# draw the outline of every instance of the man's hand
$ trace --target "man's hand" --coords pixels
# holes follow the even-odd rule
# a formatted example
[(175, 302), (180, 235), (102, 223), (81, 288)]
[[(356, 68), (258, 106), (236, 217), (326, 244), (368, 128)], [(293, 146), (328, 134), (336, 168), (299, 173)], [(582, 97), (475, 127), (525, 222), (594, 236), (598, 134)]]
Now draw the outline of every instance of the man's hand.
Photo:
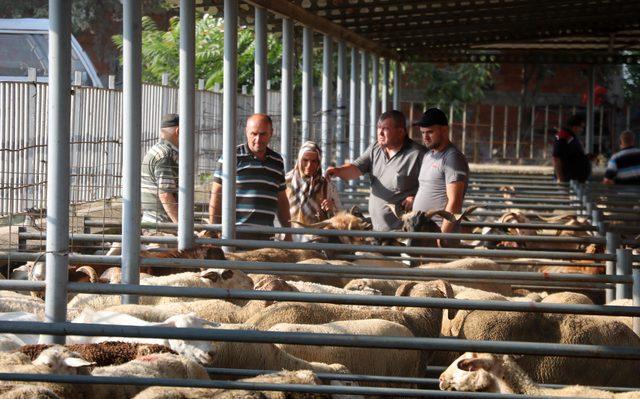
[(614, 180), (606, 178), (603, 178), (602, 184), (603, 182), (603, 184), (612, 185), (615, 183)]
[(408, 197), (403, 201), (401, 203), (406, 213), (412, 211), (413, 205), (415, 198), (415, 196), (411, 196), (409, 197)]
[(328, 181), (329, 180), (334, 177), (340, 177), (339, 175), (341, 167), (328, 167), (326, 171), (325, 172), (325, 177)]
[(333, 200), (331, 199), (325, 199), (321, 202), (320, 206), (323, 211), (328, 212), (333, 212), (335, 209), (335, 204)]

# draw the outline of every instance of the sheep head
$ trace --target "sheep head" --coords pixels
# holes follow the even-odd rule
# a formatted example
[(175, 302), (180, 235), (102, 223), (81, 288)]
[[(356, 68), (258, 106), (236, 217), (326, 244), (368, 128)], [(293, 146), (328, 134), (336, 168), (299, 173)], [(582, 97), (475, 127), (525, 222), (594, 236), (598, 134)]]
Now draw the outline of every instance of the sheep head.
[(47, 366), (51, 369), (52, 374), (65, 374), (67, 375), (86, 374), (86, 367), (95, 365), (95, 363), (87, 361), (80, 356), (77, 352), (74, 352), (62, 346), (53, 346), (44, 350), (43, 350), (37, 358), (31, 364)]
[[(291, 223), (307, 228), (341, 230), (371, 230), (372, 225), (363, 218), (352, 213), (341, 211), (336, 214), (332, 217), (323, 221), (311, 224), (306, 224), (298, 221), (292, 220)], [(364, 244), (365, 240), (361, 237), (349, 236), (339, 236), (340, 243), (356, 245)], [(313, 239), (310, 241), (318, 241), (318, 239)]]
[(496, 373), (499, 369), (498, 365), (500, 360), (497, 356), (490, 354), (467, 352), (455, 360), (439, 377), (439, 387), (441, 390), (460, 391), (483, 392), (492, 392), (497, 393), (501, 392), (500, 381)]
[(216, 286), (227, 288), (246, 289), (253, 289), (253, 281), (243, 272), (238, 270), (226, 269), (209, 268), (198, 273), (198, 275), (201, 279), (205, 279)]

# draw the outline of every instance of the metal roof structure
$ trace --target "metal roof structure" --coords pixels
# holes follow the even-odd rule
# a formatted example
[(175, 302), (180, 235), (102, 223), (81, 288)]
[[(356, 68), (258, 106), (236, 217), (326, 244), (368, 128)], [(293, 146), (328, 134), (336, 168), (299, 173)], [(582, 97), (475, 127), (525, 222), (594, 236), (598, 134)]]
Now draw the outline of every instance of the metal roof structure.
[[(640, 0), (450, 0), (436, 1), (414, 0), (249, 0), (240, 4), (241, 23), (253, 23), (253, 6), (261, 6), (276, 14), (286, 16), (321, 33), (345, 40), (358, 47), (392, 59), (419, 62), (510, 62), (612, 64), (640, 62), (640, 57), (629, 51), (640, 50)], [(198, 0), (195, 5), (214, 15), (222, 15), (222, 0)], [(270, 24), (275, 22), (272, 13)]]

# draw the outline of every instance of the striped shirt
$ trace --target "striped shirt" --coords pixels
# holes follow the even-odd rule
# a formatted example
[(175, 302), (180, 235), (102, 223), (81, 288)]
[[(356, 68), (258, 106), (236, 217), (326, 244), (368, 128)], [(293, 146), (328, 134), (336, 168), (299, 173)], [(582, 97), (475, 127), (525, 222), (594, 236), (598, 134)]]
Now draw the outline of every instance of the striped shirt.
[(613, 155), (609, 161), (606, 168), (605, 177), (609, 179), (614, 180), (616, 184), (640, 184), (640, 149), (635, 147), (630, 147), (622, 150)]
[(173, 144), (166, 140), (161, 140), (148, 151), (143, 159), (141, 169), (141, 193), (142, 209), (143, 213), (142, 218), (142, 222), (171, 222), (159, 198), (159, 193), (173, 193), (177, 201), (178, 189), (178, 149)]
[[(236, 165), (236, 225), (273, 226), (274, 220), (277, 214), (278, 200), (278, 194), (286, 189), (285, 180), (284, 165), (281, 155), (267, 147), (265, 159), (261, 160), (254, 156), (246, 144), (237, 146), (236, 154), (237, 158)], [(222, 185), (222, 168), (223, 160), (221, 155), (218, 161), (214, 175), (213, 181)]]

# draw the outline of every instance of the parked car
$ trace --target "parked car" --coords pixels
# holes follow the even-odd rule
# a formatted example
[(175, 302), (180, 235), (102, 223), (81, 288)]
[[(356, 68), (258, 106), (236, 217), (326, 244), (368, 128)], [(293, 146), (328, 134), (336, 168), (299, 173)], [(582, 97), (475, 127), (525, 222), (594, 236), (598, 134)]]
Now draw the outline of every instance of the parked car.
[[(49, 70), (48, 65), (48, 39), (49, 23), (48, 19), (0, 19), (0, 81), (27, 81), (28, 68), (36, 68), (36, 81), (41, 82), (47, 82)], [(82, 72), (82, 85), (98, 87), (103, 86), (91, 61), (76, 39), (72, 35), (71, 40), (71, 60), (72, 82), (76, 71)]]

